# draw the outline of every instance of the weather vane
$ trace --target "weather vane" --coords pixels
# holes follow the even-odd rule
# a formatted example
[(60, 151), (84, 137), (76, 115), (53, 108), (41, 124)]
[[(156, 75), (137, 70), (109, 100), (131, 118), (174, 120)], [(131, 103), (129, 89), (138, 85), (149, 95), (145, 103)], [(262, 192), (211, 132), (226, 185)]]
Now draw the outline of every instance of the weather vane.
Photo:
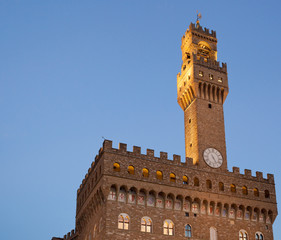
[(199, 19), (203, 18), (202, 17), (201, 13), (198, 13), (198, 9), (197, 11), (197, 16), (196, 25), (197, 29), (200, 25), (199, 23)]

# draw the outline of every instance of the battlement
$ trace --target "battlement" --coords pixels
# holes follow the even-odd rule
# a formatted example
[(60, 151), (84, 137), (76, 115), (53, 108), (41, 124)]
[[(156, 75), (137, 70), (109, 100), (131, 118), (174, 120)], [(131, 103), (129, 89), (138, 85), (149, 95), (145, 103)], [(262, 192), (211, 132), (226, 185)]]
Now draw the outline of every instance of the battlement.
[[(90, 173), (95, 167), (99, 161), (103, 152), (107, 152), (125, 155), (129, 157), (137, 157), (142, 158), (146, 160), (157, 162), (165, 164), (171, 164), (171, 165), (184, 167), (196, 170), (199, 166), (193, 164), (193, 159), (186, 157), (184, 162), (181, 161), (181, 156), (179, 155), (173, 154), (173, 159), (168, 159), (168, 153), (160, 151), (160, 156), (158, 157), (155, 156), (155, 151), (152, 149), (146, 149), (146, 154), (141, 154), (141, 147), (137, 146), (133, 146), (133, 151), (127, 151), (127, 144), (123, 143), (119, 143), (118, 148), (112, 148), (112, 141), (108, 140), (104, 140), (102, 149), (101, 147), (98, 154), (95, 158), (95, 162), (92, 162), (91, 166), (88, 170), (88, 172), (85, 177), (82, 181), (82, 183), (77, 191), (78, 195), (84, 186), (85, 186)], [(234, 166), (231, 173), (229, 170), (226, 174), (230, 176), (239, 176), (239, 178), (247, 180), (252, 180), (265, 183), (274, 184), (274, 174), (267, 174), (267, 178), (264, 178), (262, 172), (257, 171), (255, 176), (253, 175), (251, 170), (245, 169), (243, 174), (240, 173), (240, 168)]]
[(118, 149), (112, 147), (112, 141), (108, 140), (105, 140), (103, 144), (103, 149), (106, 153), (106, 151), (117, 153), (119, 153), (126, 154), (130, 156), (138, 156), (142, 158), (144, 158), (148, 160), (157, 161), (168, 164), (171, 164), (183, 166), (191, 166), (193, 165), (193, 161), (191, 158), (187, 158), (186, 157), (185, 162), (181, 162), (181, 156), (174, 154), (173, 153), (173, 158), (172, 160), (168, 159), (168, 153), (166, 152), (160, 152), (160, 156), (158, 157), (155, 156), (155, 151), (152, 149), (146, 149), (146, 154), (141, 154), (141, 147), (135, 146), (133, 146), (133, 151), (131, 152), (127, 150), (127, 144), (121, 143), (119, 143), (119, 145)]
[(263, 178), (263, 173), (258, 171), (256, 171), (256, 176), (252, 175), (252, 170), (246, 169), (244, 169), (244, 174), (241, 174), (240, 172), (240, 168), (238, 167), (233, 167), (232, 170), (232, 172), (228, 172), (235, 175), (239, 175), (239, 178), (243, 178), (247, 179), (254, 180), (262, 182), (266, 182), (272, 184), (274, 184), (274, 175), (272, 174), (267, 174), (267, 178)]
[[(127, 150), (127, 144), (121, 143), (119, 143), (119, 145), (118, 149), (112, 147), (112, 141), (108, 140), (105, 140), (103, 144), (103, 150), (106, 151), (125, 154), (129, 156), (138, 156), (146, 159), (149, 160), (176, 165), (181, 166), (192, 168), (198, 168), (193, 163), (193, 159), (191, 158), (187, 158), (186, 157), (185, 162), (181, 162), (181, 156), (174, 154), (172, 160), (170, 160), (169, 161), (167, 152), (160, 152), (160, 157), (156, 157), (153, 149), (146, 149), (146, 154), (141, 154), (141, 147), (135, 146), (133, 146), (133, 151), (131, 152)], [(274, 175), (272, 174), (267, 174), (267, 178), (264, 178), (262, 172), (256, 172), (256, 176), (253, 176), (251, 170), (247, 169), (244, 170), (244, 174), (240, 174), (240, 169), (237, 167), (233, 167), (233, 171), (231, 172), (227, 172), (233, 175), (240, 175), (240, 177), (245, 179), (252, 180), (274, 184)]]
[(202, 65), (203, 66), (214, 69), (221, 72), (226, 73), (227, 73), (227, 64), (225, 63), (221, 63), (218, 61), (206, 58), (201, 57), (195, 54), (192, 54), (192, 57), (193, 63)]
[(208, 37), (216, 38), (216, 31), (211, 30), (211, 31), (207, 28), (202, 28), (202, 26), (198, 25), (200, 26), (196, 27), (196, 24), (192, 23), (190, 23), (189, 28), (187, 31), (187, 32), (191, 31), (192, 32), (196, 32), (206, 35), (210, 36)]
[(69, 232), (65, 235), (64, 236), (63, 240), (69, 240), (73, 239), (76, 235), (76, 234), (75, 230), (71, 230), (71, 232)]

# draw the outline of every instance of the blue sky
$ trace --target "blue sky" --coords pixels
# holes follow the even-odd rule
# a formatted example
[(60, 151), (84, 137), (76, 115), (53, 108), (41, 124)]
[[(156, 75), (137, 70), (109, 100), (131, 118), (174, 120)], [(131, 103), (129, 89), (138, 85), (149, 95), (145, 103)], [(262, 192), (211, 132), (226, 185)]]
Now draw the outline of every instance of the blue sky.
[[(0, 106), (1, 110), (0, 133), (0, 177), (1, 187), (0, 210), (0, 231), (3, 239), (49, 239), (53, 236), (62, 236), (74, 228), (75, 216), (76, 192), (90, 165), (102, 144), (103, 137), (112, 140), (115, 148), (119, 142), (127, 143), (130, 151), (133, 145), (141, 146), (144, 153), (146, 148), (155, 149), (156, 155), (165, 150), (171, 158), (174, 153), (184, 157), (184, 136), (183, 113), (176, 101), (176, 75), (181, 69), (181, 38), (191, 21), (195, 22), (197, 9), (203, 14), (201, 25), (217, 31), (218, 43), (218, 61), (227, 62), (230, 92), (224, 106), (228, 163), (229, 170), (234, 166), (255, 171), (274, 174), (278, 201), (281, 193), (280, 153), (281, 119), (281, 76), (280, 69), (281, 5), (279, 1), (228, 1), (168, 1), (164, 0), (144, 1), (16, 1), (0, 1)], [(275, 239), (281, 239), (280, 221), (278, 217), (274, 225)]]

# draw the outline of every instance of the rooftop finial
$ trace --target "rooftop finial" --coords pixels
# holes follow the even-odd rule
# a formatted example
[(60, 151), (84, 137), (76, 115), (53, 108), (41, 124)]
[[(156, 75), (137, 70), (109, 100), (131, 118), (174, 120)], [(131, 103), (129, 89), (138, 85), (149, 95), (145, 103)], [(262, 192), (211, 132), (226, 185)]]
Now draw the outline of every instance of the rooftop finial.
[(203, 18), (202, 17), (201, 13), (198, 13), (198, 9), (197, 11), (197, 18), (196, 23), (196, 27), (197, 29), (200, 25), (199, 19)]

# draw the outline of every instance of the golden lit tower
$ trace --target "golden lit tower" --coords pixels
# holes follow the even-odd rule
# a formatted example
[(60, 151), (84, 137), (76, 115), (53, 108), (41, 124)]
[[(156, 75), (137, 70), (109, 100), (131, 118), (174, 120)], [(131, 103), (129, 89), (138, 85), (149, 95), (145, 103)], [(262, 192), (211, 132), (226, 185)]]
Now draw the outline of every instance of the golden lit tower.
[(197, 20), (196, 26), (192, 22), (182, 39), (182, 43), (181, 48), (183, 61), (181, 71), (177, 76), (177, 99), (180, 106), (184, 112), (185, 136), (185, 143), (186, 157), (193, 158), (193, 163), (200, 168), (205, 168), (226, 171), (227, 167), (224, 123), (223, 104), (228, 93), (227, 67), (225, 63), (220, 64), (217, 60), (217, 43), (216, 32), (205, 28), (203, 29)]

